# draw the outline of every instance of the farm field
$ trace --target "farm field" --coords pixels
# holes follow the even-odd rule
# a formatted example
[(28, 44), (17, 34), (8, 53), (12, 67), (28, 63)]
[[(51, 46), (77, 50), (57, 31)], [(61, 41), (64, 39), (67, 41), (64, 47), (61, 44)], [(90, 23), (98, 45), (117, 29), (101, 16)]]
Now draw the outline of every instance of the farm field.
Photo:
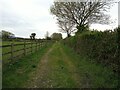
[[(29, 55), (22, 59), (21, 58), (21, 62), (18, 62), (9, 68), (5, 70), (5, 71), (3, 74), (3, 87), (10, 87), (8, 88), (16, 87), (23, 88), (21, 87), (28, 88), (80, 88), (101, 88), (99, 87), (108, 88), (113, 88), (117, 87), (117, 75), (114, 74), (110, 69), (103, 67), (103, 66), (96, 63), (93, 63), (89, 62), (88, 58), (84, 58), (81, 56), (76, 55), (71, 49), (58, 42), (56, 42), (56, 43), (51, 46), (52, 45), (47, 46), (50, 48), (42, 49), (32, 55)], [(14, 71), (14, 75), (13, 73)]]
[[(42, 42), (18, 42), (14, 41), (16, 42), (8, 41), (3, 41), (2, 44), (3, 47), (2, 50), (3, 57), (2, 55), (3, 64), (6, 64), (10, 62), (14, 62), (13, 61), (18, 59), (26, 54), (28, 54), (33, 53), (44, 45), (45, 45), (45, 42), (40, 43)], [(13, 54), (14, 60), (13, 59), (12, 57), (11, 59), (11, 52)], [(11, 46), (12, 44), (12, 48)]]
[[(25, 42), (19, 41), (2, 41), (2, 45), (11, 45), (11, 43), (18, 44), (23, 44)], [(29, 43), (29, 42), (28, 41), (28, 43)]]

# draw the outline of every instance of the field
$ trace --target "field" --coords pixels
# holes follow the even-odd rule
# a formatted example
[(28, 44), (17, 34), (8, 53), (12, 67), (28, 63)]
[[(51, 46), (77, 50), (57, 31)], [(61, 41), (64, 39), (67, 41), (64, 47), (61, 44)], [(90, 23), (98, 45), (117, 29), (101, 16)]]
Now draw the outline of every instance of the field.
[(118, 84), (117, 75), (112, 72), (113, 71), (99, 64), (90, 62), (88, 58), (77, 55), (72, 49), (67, 46), (62, 44), (63, 43), (55, 42), (57, 43), (47, 45), (47, 47), (45, 46), (36, 52), (32, 54), (28, 55), (21, 59), (20, 58), (20, 62), (17, 62), (4, 70), (3, 75), (3, 88), (116, 88)]
[(2, 44), (2, 55), (3, 65), (6, 64), (11, 63), (9, 62), (14, 62), (15, 61), (23, 56), (27, 55), (28, 54), (33, 53), (39, 49), (40, 48), (44, 46), (45, 44), (45, 42), (19, 42), (13, 41), (15, 42), (9, 41), (3, 41)]

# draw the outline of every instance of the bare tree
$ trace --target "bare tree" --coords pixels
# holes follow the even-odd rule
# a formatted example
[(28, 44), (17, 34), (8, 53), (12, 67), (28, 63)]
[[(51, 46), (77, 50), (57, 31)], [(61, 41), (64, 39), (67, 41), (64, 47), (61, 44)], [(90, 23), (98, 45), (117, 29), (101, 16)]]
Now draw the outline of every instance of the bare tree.
[(89, 2), (89, 0), (86, 0), (86, 2), (54, 2), (54, 3), (51, 7), (50, 9), (51, 13), (57, 17), (57, 18), (61, 18), (66, 20), (66, 19), (71, 22), (75, 23), (78, 30), (79, 31), (81, 26), (84, 27), (89, 26), (89, 25), (94, 23), (107, 24), (109, 23), (109, 15), (105, 14), (105, 12), (109, 10), (110, 6), (110, 2), (102, 2), (101, 0), (93, 2)]
[(76, 31), (76, 29), (74, 29), (75, 24), (73, 22), (62, 19), (58, 18), (60, 19), (56, 19), (59, 21), (57, 22), (59, 27), (60, 27), (60, 31), (64, 33), (67, 33), (67, 37), (70, 37), (72, 35), (70, 34)]

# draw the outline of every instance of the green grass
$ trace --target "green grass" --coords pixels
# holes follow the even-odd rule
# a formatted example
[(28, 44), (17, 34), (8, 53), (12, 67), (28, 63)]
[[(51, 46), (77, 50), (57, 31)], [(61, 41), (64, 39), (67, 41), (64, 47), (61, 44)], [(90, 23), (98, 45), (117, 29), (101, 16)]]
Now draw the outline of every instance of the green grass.
[[(11, 88), (12, 87), (18, 88), (25, 87), (25, 86), (28, 87), (28, 83), (32, 84), (31, 85), (35, 83), (33, 79), (33, 81), (30, 79), (35, 78), (37, 78), (37, 82), (38, 88), (41, 84), (41, 87), (45, 88), (49, 87), (50, 88), (52, 84), (53, 89), (54, 88), (78, 88), (76, 87), (83, 88), (116, 88), (118, 84), (117, 75), (112, 72), (112, 70), (99, 64), (94, 62), (94, 63), (89, 60), (89, 59), (82, 56), (77, 55), (72, 49), (58, 42), (56, 43), (55, 43), (51, 49), (51, 53), (50, 51), (45, 58), (45, 61), (47, 58), (47, 63), (44, 63), (44, 65), (38, 64), (38, 63), (45, 52), (47, 52), (49, 48), (51, 45), (47, 47), (45, 47), (41, 49), (35, 53), (27, 56), (21, 59), (13, 65), (9, 66), (10, 67), (3, 68), (3, 87)], [(42, 69), (38, 68), (38, 65), (45, 67)], [(35, 74), (40, 76), (37, 77), (32, 74), (33, 71)], [(35, 72), (37, 69), (39, 72)], [(38, 77), (41, 76), (39, 75), (42, 74), (42, 77)], [(79, 84), (76, 82), (79, 81)], [(43, 80), (45, 81), (40, 81)]]
[(72, 49), (66, 46), (63, 46), (62, 44), (62, 46), (65, 51), (70, 57), (71, 58), (75, 58), (70, 60), (75, 64), (78, 69), (78, 72), (81, 78), (82, 83), (81, 87), (87, 88), (85, 87), (86, 81), (89, 85), (89, 88), (117, 88), (118, 86), (118, 78), (117, 74), (113, 73), (114, 72), (110, 69), (106, 67), (104, 67), (100, 64), (94, 62), (94, 63), (91, 62), (89, 58), (86, 58), (82, 56), (76, 55)]
[(27, 79), (28, 81), (30, 77), (29, 78), (30, 73), (32, 73), (37, 67), (38, 63), (40, 60), (40, 59), (43, 55), (49, 48), (50, 47), (51, 47), (52, 44), (47, 45), (49, 46), (43, 46), (44, 47), (40, 49), (36, 52), (32, 54), (26, 56), (18, 60), (19, 61), (15, 63), (12, 65), (8, 65), (10, 66), (3, 67), (3, 75), (2, 79), (3, 77), (3, 83), (2, 81), (3, 85), (3, 88), (19, 88), (23, 87), (26, 83)]
[(52, 83), (50, 84), (52, 84), (54, 88), (72, 88), (76, 87), (76, 83), (75, 82), (72, 78), (70, 73), (69, 72), (67, 62), (66, 64), (64, 60), (65, 56), (64, 58), (60, 49), (61, 45), (57, 44), (55, 44), (52, 51), (49, 55), (49, 60), (51, 61), (47, 64), (50, 66), (51, 70), (51, 71), (48, 76), (49, 76), (49, 77), (52, 81)]
[(20, 44), (25, 43), (23, 42), (17, 41), (19, 42), (15, 41), (2, 41), (2, 45), (11, 45), (11, 43), (18, 44)]
[[(89, 60), (89, 59), (82, 56), (77, 55), (72, 49), (68, 47), (63, 45), (60, 43), (55, 43), (53, 47), (52, 46), (52, 50), (48, 55), (48, 60), (47, 67), (45, 64), (45, 68), (47, 68), (47, 69), (43, 75), (42, 77), (44, 82), (46, 83), (42, 84), (39, 84), (39, 79), (41, 78), (37, 78), (38, 79), (36, 84), (35, 85), (39, 87), (40, 85), (43, 88), (50, 88), (52, 86), (54, 88), (116, 88), (118, 84), (117, 75), (113, 73), (113, 71), (108, 68), (94, 62), (94, 63)], [(50, 81), (50, 83), (46, 82), (49, 81)], [(39, 72), (38, 75), (40, 75)], [(36, 76), (34, 77), (36, 78)]]
[[(16, 56), (19, 56), (17, 55), (24, 56), (24, 50), (19, 51), (15, 52), (14, 51), (19, 50), (24, 48), (24, 45), (20, 45), (16, 46), (13, 46), (13, 55), (15, 57), (17, 57), (13, 59), (16, 60), (20, 58)], [(10, 62), (11, 62), (11, 60), (7, 60), (11, 57), (11, 54), (5, 54), (7, 55), (3, 55), (2, 58), (4, 64), (6, 64)], [(17, 42), (7, 41), (3, 41), (2, 43), (3, 47), (5, 45), (11, 45), (11, 43), (18, 44), (24, 44), (24, 42)], [(7, 47), (2, 48), (2, 52), (3, 54), (9, 52), (11, 52), (11, 46)], [(31, 48), (28, 47), (31, 47), (31, 44), (27, 44), (26, 47), (26, 48), (30, 48), (28, 49), (26, 49), (26, 54), (30, 54), (31, 52)], [(33, 46), (32, 51), (35, 52), (36, 48), (36, 43), (34, 43), (33, 45), (32, 43), (32, 48)], [(29, 43), (31, 42), (27, 42), (25, 43)], [(38, 44), (37, 43), (37, 45), (38, 45)], [(12, 60), (12, 62), (13, 62), (13, 61)]]
[[(83, 88), (117, 88), (118, 84), (118, 79), (117, 74), (113, 73), (113, 72), (110, 68), (104, 67), (100, 64), (94, 62), (94, 63), (89, 60), (91, 59), (81, 56), (77, 55), (72, 49), (59, 43), (56, 43), (54, 46), (52, 51), (49, 55), (49, 59), (50, 61), (48, 65), (51, 67), (51, 70), (50, 74), (47, 75), (51, 78), (53, 87), (58, 88), (58, 87), (67, 88), (74, 88), (78, 87)], [(80, 80), (77, 81), (80, 81), (80, 86), (78, 86), (73, 78), (75, 73), (77, 74)], [(73, 66), (69, 65), (72, 64)], [(63, 69), (60, 68), (63, 67)], [(75, 71), (75, 72), (72, 71), (76, 70)]]

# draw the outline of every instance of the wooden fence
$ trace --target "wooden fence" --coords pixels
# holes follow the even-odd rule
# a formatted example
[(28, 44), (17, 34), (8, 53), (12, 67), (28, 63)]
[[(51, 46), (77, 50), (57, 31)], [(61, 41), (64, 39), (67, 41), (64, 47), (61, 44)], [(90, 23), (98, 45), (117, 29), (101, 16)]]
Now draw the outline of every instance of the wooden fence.
[(19, 59), (19, 58), (31, 53), (35, 52), (44, 46), (48, 45), (48, 43), (52, 42), (50, 41), (44, 40), (44, 41), (30, 42), (24, 42), (19, 44), (11, 43), (10, 45), (6, 45), (0, 46), (1, 49), (2, 47), (2, 60), (3, 64), (9, 63), (10, 62), (14, 62), (14, 60)]

